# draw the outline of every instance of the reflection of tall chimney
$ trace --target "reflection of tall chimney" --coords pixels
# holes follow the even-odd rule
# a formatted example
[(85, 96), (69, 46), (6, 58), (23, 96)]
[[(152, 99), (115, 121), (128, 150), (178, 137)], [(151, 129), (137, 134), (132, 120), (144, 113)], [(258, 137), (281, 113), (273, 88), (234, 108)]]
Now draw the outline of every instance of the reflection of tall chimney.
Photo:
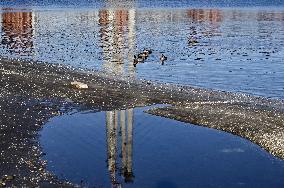
[[(133, 144), (133, 109), (124, 110), (120, 111), (120, 117), (121, 139), (121, 154), (122, 158), (121, 165), (121, 173), (124, 177), (126, 182), (133, 182), (133, 177), (134, 179), (132, 167)], [(108, 168), (110, 175), (112, 186), (117, 187), (122, 185), (117, 181), (116, 177), (117, 161), (117, 155), (118, 147), (117, 149), (118, 135), (117, 133), (118, 129), (118, 117), (119, 111), (106, 112), (106, 125), (107, 147), (107, 158)], [(126, 122), (126, 111), (127, 113), (127, 125)]]
[(128, 29), (128, 43), (130, 51), (128, 58), (128, 70), (129, 76), (134, 78), (135, 76), (135, 69), (133, 65), (133, 57), (135, 53), (136, 52), (132, 50), (135, 49), (136, 41), (135, 25), (136, 23), (136, 13), (135, 9), (130, 9), (129, 12)]
[(121, 148), (122, 158), (122, 174), (124, 174), (125, 173), (127, 168), (126, 166), (127, 164), (126, 165), (127, 159), (127, 152), (126, 147), (127, 143), (126, 138), (125, 116), (125, 110), (122, 110), (120, 114), (121, 122), (120, 120), (121, 131), (121, 135), (122, 139), (121, 143), (122, 149)]
[(116, 176), (116, 166), (117, 148), (117, 113), (116, 111), (114, 112), (107, 112), (106, 114), (107, 134), (106, 132), (107, 138), (107, 151), (108, 169), (110, 173), (111, 181), (112, 185), (117, 185)]
[(133, 174), (132, 170), (132, 166), (133, 144), (133, 109), (128, 109), (128, 133), (127, 152), (127, 172), (125, 174), (125, 181), (128, 182), (132, 182), (134, 177)]
[(2, 14), (0, 12), (0, 21), (1, 19), (0, 24), (1, 30), (2, 28), (2, 21), (3, 23), (2, 18)]
[(107, 145), (107, 155), (108, 165), (108, 169), (111, 170), (111, 166), (110, 162), (111, 156), (111, 147), (110, 149), (111, 145), (111, 136), (110, 138), (111, 132), (111, 124), (112, 120), (111, 117), (112, 119), (111, 115), (112, 117), (112, 112), (106, 112), (106, 135), (107, 143), (106, 141)]
[[(125, 74), (124, 57), (130, 52), (126, 50), (125, 46), (131, 51), (135, 45), (135, 13), (134, 9), (130, 10), (120, 9), (99, 10), (99, 14), (100, 36), (101, 45), (103, 52), (104, 66), (106, 70), (116, 74), (122, 75)], [(134, 53), (130, 51), (131, 57), (131, 59), (128, 59), (127, 65), (129, 75), (133, 75), (135, 71), (134, 71), (132, 62)]]

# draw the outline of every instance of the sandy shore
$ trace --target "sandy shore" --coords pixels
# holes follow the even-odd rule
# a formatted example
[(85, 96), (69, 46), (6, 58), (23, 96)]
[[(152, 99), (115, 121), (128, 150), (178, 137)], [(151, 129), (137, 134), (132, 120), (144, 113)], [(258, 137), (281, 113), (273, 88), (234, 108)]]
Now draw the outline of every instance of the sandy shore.
[[(167, 84), (162, 84), (145, 81), (137, 81), (106, 76), (94, 73), (73, 70), (64, 66), (2, 59), (0, 63), (0, 86), (1, 90), (0, 99), (0, 127), (1, 139), (0, 143), (1, 153), (1, 168), (0, 174), (2, 178), (1, 183), (9, 186), (14, 185), (39, 186), (72, 186), (67, 182), (60, 182), (51, 174), (45, 171), (46, 162), (41, 160), (42, 153), (38, 141), (38, 132), (49, 118), (65, 112), (73, 108), (93, 109), (104, 110), (123, 109), (154, 104), (168, 104), (172, 106), (158, 109), (151, 109), (148, 113), (221, 130), (244, 137), (259, 145), (272, 154), (284, 160), (284, 100), (269, 99), (240, 94), (190, 87), (185, 87)], [(75, 89), (70, 86), (71, 81), (79, 81), (88, 84), (88, 89)]]

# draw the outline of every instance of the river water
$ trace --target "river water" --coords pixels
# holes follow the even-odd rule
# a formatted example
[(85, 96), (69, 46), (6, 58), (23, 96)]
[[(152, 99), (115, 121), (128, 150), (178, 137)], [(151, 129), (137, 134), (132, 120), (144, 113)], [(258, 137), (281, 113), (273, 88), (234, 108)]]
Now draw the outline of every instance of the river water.
[[(239, 0), (231, 1), (227, 0), (179, 1), (139, 0), (135, 1), (71, 0), (37, 0), (7, 1), (0, 1), (0, 24), (1, 30), (0, 56), (11, 58), (28, 59), (71, 66), (75, 68), (93, 70), (124, 77), (195, 86), (284, 99), (284, 2), (280, 0), (249, 0), (245, 1)], [(280, 188), (284, 187), (284, 162), (272, 156), (259, 147), (244, 139), (219, 131), (200, 127), (146, 114), (142, 108), (102, 112), (76, 112), (53, 118), (45, 125), (41, 133), (40, 142), (45, 153), (44, 159), (48, 161), (47, 169), (62, 179), (88, 187), (202, 187), (269, 187)], [(133, 66), (133, 55), (141, 52), (145, 47), (154, 51), (144, 63)], [(164, 53), (169, 59), (162, 65), (158, 58)]]
[[(284, 98), (284, 6), (284, 2), (279, 0), (269, 1), (227, 1), (147, 1), (143, 0), (131, 1), (82, 1), (52, 1), (48, 0), (34, 1), (1, 1), (0, 6), (1, 34), (0, 55), (5, 57), (20, 58), (70, 65), (76, 68), (91, 69), (121, 76), (128, 76), (138, 79), (145, 79), (163, 82), (197, 86), (228, 91), (241, 92), (268, 97)], [(145, 48), (149, 48), (154, 51), (145, 62), (133, 67), (133, 55), (140, 52)], [(159, 59), (161, 54), (165, 54), (169, 59), (162, 66)]]

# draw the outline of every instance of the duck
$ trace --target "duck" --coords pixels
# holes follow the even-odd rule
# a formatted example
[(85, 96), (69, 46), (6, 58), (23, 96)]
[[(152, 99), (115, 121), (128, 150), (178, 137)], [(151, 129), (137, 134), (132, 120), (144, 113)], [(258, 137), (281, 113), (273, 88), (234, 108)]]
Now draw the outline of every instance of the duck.
[(188, 39), (188, 44), (192, 46), (197, 45), (199, 43), (196, 39), (192, 38), (190, 39)]
[(134, 54), (133, 65), (135, 68), (136, 66), (139, 62), (137, 56), (136, 58), (136, 54), (135, 56)]
[(167, 60), (167, 58), (163, 53), (160, 58), (160, 61), (165, 62), (163, 61)]
[(139, 53), (138, 56), (134, 55), (133, 64), (135, 68), (136, 66), (136, 64), (140, 63), (144, 63), (145, 59), (145, 57), (139, 56)]
[(152, 50), (148, 49), (144, 49), (143, 52), (145, 54), (148, 56), (150, 54), (152, 54)]
[(144, 60), (147, 59), (148, 55), (149, 54), (145, 54), (143, 51), (143, 53), (139, 53), (138, 55), (138, 59), (139, 58)]

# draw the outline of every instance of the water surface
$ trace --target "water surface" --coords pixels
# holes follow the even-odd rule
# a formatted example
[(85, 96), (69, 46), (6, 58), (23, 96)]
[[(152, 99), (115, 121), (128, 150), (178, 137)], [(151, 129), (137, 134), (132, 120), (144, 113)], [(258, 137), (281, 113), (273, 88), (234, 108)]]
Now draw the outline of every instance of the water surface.
[(94, 8), (109, 7), (132, 8), (132, 7), (139, 8), (147, 8), (168, 7), (172, 8), (197, 7), (207, 8), (208, 7), (221, 7), (219, 8), (228, 7), (284, 7), (284, 2), (281, 0), (245, 0), (247, 1), (239, 0), (201, 0), (203, 1), (197, 0), (150, 0), (152, 1), (146, 0), (118, 0), (114, 1), (108, 0), (26, 0), (16, 1), (6, 0), (2, 0), (0, 3), (1, 6), (5, 7), (28, 8), (45, 9), (68, 8)]
[[(134, 79), (144, 79), (239, 92), (284, 99), (284, 1), (278, 0), (269, 1), (265, 0), (243, 0), (165, 1), (128, 0), (124, 1), (82, 0), (28, 0), (21, 1), (0, 1), (0, 56), (4, 57), (25, 59), (70, 65), (77, 69), (89, 69), (119, 76), (128, 76)], [(40, 141), (48, 161), (47, 169), (61, 178), (90, 187), (94, 186), (113, 187), (261, 187), (284, 188), (284, 162), (270, 155), (259, 147), (244, 139), (222, 132), (145, 114), (141, 108), (118, 111), (100, 112), (78, 112), (53, 118), (46, 124), (41, 133)], [(145, 48), (151, 48), (154, 52), (145, 62), (133, 67), (133, 55), (140, 52)], [(169, 58), (163, 66), (158, 59), (163, 53)]]
[(164, 187), (203, 187), (245, 187), (249, 188), (254, 187), (262, 188), (267, 187), (282, 188), (284, 184), (283, 178), (284, 174), (284, 161), (277, 159), (259, 147), (244, 139), (230, 134), (212, 129), (200, 127), (168, 119), (150, 115), (143, 112), (144, 108), (118, 110), (94, 113), (90, 111), (73, 113), (53, 118), (45, 125), (41, 133), (40, 140), (43, 150), (46, 154), (45, 158), (48, 162), (47, 169), (54, 173), (60, 178), (66, 179), (74, 183), (81, 184), (88, 187)]
[[(222, 90), (242, 92), (269, 97), (283, 98), (284, 84), (284, 49), (284, 10), (283, 1), (274, 1), (150, 1), (124, 1), (120, 2), (106, 1), (33, 1), (7, 1), (1, 2), (2, 9), (0, 13), (1, 27), (1, 56), (36, 60), (53, 63), (61, 63), (78, 68), (98, 70), (111, 74), (128, 76), (156, 81), (198, 86)], [(144, 64), (138, 64), (136, 68), (133, 67), (133, 55), (140, 52), (145, 48), (150, 48), (154, 51)], [(163, 52), (168, 58), (164, 65), (159, 62), (159, 58)]]

